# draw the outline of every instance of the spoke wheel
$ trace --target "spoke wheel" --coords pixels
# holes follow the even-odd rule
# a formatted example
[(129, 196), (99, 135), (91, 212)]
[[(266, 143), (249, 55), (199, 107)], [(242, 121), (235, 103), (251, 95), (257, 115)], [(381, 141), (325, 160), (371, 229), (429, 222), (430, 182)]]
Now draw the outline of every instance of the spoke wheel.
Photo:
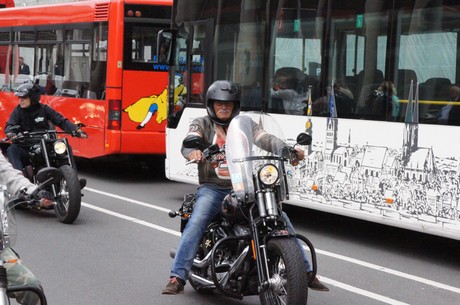
[(260, 300), (262, 305), (304, 305), (307, 303), (308, 283), (306, 268), (300, 249), (293, 239), (283, 238), (269, 240), (267, 244), (267, 260), (269, 275), (269, 287), (260, 293)]

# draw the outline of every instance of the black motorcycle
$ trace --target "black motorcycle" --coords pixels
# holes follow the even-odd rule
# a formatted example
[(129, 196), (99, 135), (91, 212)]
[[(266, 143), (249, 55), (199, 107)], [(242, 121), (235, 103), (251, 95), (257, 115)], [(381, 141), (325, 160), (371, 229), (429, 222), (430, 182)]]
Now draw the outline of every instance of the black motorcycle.
[[(308, 282), (314, 279), (316, 272), (316, 256), (313, 245), (306, 237), (289, 233), (282, 212), (282, 201), (288, 198), (288, 186), (285, 162), (290, 161), (292, 165), (298, 160), (294, 148), (283, 145), (279, 147), (270, 147), (271, 155), (253, 144), (253, 124), (261, 123), (266, 131), (282, 139), (277, 123), (269, 116), (258, 114), (252, 117), (248, 114), (236, 116), (229, 126), (225, 148), (220, 150), (216, 145), (204, 149), (199, 137), (193, 138), (189, 137), (184, 140), (184, 147), (201, 149), (205, 158), (217, 166), (223, 162), (227, 163), (234, 191), (222, 202), (222, 214), (210, 224), (202, 239), (188, 279), (192, 287), (198, 292), (204, 294), (216, 290), (229, 297), (240, 299), (248, 295), (258, 295), (262, 305), (286, 304), (291, 305), (306, 305), (308, 295)], [(181, 231), (185, 226), (187, 219), (193, 214), (194, 194), (188, 194), (179, 211), (170, 211), (170, 217), (181, 216)], [(313, 272), (308, 276), (300, 246), (296, 242), (296, 238), (309, 246)], [(306, 134), (300, 134), (296, 141), (301, 145), (311, 145), (311, 137)], [(175, 250), (171, 250), (171, 256), (175, 257)]]
[[(59, 137), (59, 135), (66, 134), (74, 137), (79, 136), (77, 132), (58, 131), (54, 129), (49, 130), (26, 132), (17, 132), (13, 139), (4, 139), (3, 142), (8, 141), (19, 144), (22, 142), (32, 141), (36, 144), (30, 147), (29, 154), (30, 164), (25, 167), (23, 171), (25, 176), (33, 183), (37, 183), (36, 175), (42, 168), (49, 167), (57, 168), (62, 173), (62, 177), (59, 182), (48, 187), (48, 190), (54, 195), (53, 206), (57, 217), (62, 223), (71, 224), (76, 220), (79, 214), (81, 206), (82, 186), (77, 173), (75, 161), (70, 145), (65, 137)], [(32, 201), (25, 205), (20, 206), (24, 208), (42, 209), (38, 201)], [(84, 127), (84, 124), (78, 124), (77, 127)]]

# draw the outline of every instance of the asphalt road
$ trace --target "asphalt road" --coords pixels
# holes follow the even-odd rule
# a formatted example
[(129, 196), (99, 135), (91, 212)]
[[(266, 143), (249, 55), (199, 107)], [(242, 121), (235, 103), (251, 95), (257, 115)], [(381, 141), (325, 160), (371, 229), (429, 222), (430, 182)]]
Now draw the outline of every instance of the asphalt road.
[[(162, 164), (150, 169), (127, 164), (100, 162), (79, 163), (80, 175), (88, 179), (88, 184), (84, 191), (82, 210), (76, 222), (71, 225), (62, 224), (55, 217), (53, 211), (42, 212), (18, 211), (18, 240), (15, 247), (22, 259), (43, 283), (49, 305), (166, 305), (260, 304), (257, 297), (249, 297), (242, 300), (233, 300), (217, 294), (209, 296), (199, 295), (187, 284), (184, 296), (162, 296), (161, 289), (165, 286), (171, 262), (169, 250), (177, 245), (179, 238), (179, 220), (168, 218), (167, 212), (180, 206), (183, 195), (194, 191), (195, 186), (169, 181), (164, 177)], [(320, 278), (331, 288), (330, 292), (310, 292), (308, 305), (423, 304), (431, 305), (460, 304), (460, 242), (296, 207), (286, 206), (286, 210), (298, 232), (309, 237), (317, 249)]]

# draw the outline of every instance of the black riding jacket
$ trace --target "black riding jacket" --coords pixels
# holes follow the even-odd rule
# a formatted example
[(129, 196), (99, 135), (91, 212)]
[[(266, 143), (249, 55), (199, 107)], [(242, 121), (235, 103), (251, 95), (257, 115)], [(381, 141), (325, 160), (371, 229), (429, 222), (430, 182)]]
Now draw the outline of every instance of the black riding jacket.
[[(5, 134), (12, 133), (16, 133), (28, 131), (29, 132), (45, 130), (51, 129), (50, 128), (49, 122), (59, 127), (63, 130), (69, 132), (76, 131), (78, 127), (64, 117), (58, 112), (47, 105), (39, 104), (33, 104), (26, 108), (22, 108), (18, 105), (11, 114), (7, 122), (4, 130)], [(38, 139), (29, 139), (32, 140), (20, 143), (15, 143), (21, 146), (31, 146), (40, 140)], [(19, 130), (13, 129), (16, 124), (20, 126)]]

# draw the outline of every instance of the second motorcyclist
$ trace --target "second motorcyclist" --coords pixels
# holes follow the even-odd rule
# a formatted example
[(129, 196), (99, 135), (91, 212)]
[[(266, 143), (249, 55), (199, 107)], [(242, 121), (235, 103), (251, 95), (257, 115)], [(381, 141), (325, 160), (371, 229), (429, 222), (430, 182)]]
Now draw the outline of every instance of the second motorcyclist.
[[(12, 112), (5, 126), (5, 133), (8, 138), (13, 140), (16, 136), (17, 131), (14, 127), (20, 126), (20, 132), (27, 132), (40, 131), (49, 129), (49, 122), (59, 127), (65, 131), (72, 132), (76, 132), (77, 137), (86, 138), (89, 136), (76, 125), (49, 106), (40, 103), (40, 87), (31, 83), (26, 83), (19, 86), (15, 93), (19, 100), (19, 104)], [(7, 156), (14, 168), (22, 171), (24, 166), (28, 165), (29, 159), (29, 149), (40, 140), (32, 138), (22, 142), (15, 142), (8, 147), (7, 152)], [(82, 180), (80, 182), (82, 188), (86, 185), (86, 181)]]
[[(183, 293), (185, 283), (192, 265), (201, 238), (209, 223), (221, 210), (221, 202), (232, 190), (232, 184), (227, 169), (220, 167), (215, 168), (210, 164), (202, 159), (202, 151), (195, 149), (182, 148), (182, 154), (188, 160), (194, 160), (198, 161), (199, 181), (200, 186), (197, 191), (193, 214), (189, 220), (182, 235), (170, 272), (170, 278), (162, 293), (172, 295)], [(216, 144), (221, 148), (225, 143), (227, 129), (231, 121), (240, 112), (240, 89), (232, 81), (215, 81), (209, 88), (206, 95), (207, 116), (195, 119), (191, 124), (187, 136), (201, 136), (207, 145)], [(323, 291), (330, 290), (316, 278), (311, 283), (310, 288)], [(257, 134), (257, 142), (270, 141), (270, 135), (261, 130)], [(286, 215), (284, 213), (289, 230), (293, 232), (293, 227)], [(312, 271), (305, 253), (304, 255), (307, 271)], [(304, 154), (302, 149), (296, 147), (300, 159), (303, 159)]]

